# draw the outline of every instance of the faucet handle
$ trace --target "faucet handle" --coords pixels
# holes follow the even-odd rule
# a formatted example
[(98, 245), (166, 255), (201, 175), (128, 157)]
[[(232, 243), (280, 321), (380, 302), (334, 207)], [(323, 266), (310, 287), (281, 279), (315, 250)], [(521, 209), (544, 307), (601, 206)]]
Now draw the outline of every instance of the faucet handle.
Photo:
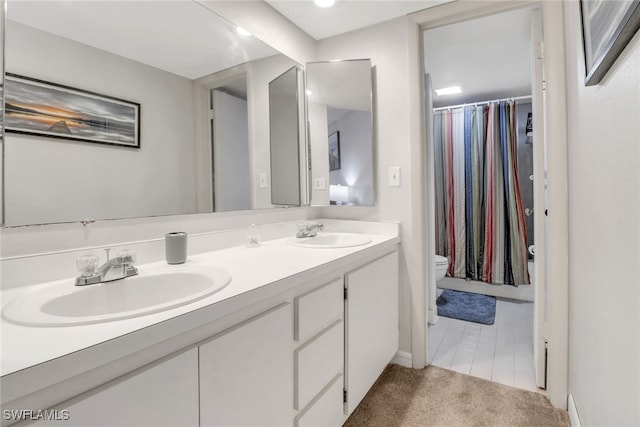
[(307, 222), (305, 223), (297, 224), (298, 232), (295, 236), (299, 238), (312, 237), (316, 236), (317, 231), (323, 230), (324, 226), (322, 223), (314, 222)]
[(298, 238), (304, 238), (309, 237), (310, 229), (309, 230), (309, 225), (306, 223), (300, 223), (296, 225), (298, 230), (296, 236)]
[(90, 277), (95, 276), (98, 267), (99, 259), (97, 256), (88, 254), (89, 255), (84, 255), (76, 259), (76, 264), (78, 271), (82, 277)]
[(125, 266), (134, 266), (132, 265), (136, 262), (136, 258), (137, 256), (136, 251), (129, 249), (124, 249), (119, 251), (117, 255), (120, 260), (121, 263)]

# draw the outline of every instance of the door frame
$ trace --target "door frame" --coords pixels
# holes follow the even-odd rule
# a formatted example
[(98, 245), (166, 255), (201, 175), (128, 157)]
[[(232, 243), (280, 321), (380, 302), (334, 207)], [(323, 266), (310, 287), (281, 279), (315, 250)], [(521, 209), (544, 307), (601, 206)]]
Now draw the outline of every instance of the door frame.
[[(249, 80), (248, 69), (244, 63), (231, 68), (199, 78), (194, 81), (194, 122), (196, 142), (196, 187), (197, 213), (203, 213), (212, 212), (214, 207), (213, 195), (214, 191), (211, 175), (213, 171), (212, 157), (213, 149), (213, 138), (210, 113), (211, 107), (211, 91), (240, 78), (247, 78), (247, 85)], [(249, 129), (249, 143), (251, 147), (251, 129)]]
[[(543, 132), (533, 132), (533, 165), (534, 187), (534, 244), (535, 248), (533, 282), (535, 287), (534, 306), (533, 344), (535, 373), (537, 387), (546, 388), (547, 344), (547, 306), (546, 302), (547, 288), (547, 278), (546, 223), (544, 213), (546, 209), (545, 144), (545, 137)], [(532, 74), (532, 92), (537, 94), (532, 102), (533, 116), (537, 118), (544, 116), (544, 42), (542, 32), (542, 19), (540, 7), (532, 10), (532, 34), (531, 45), (534, 56), (531, 66)]]
[[(494, 1), (483, 2), (455, 1), (409, 15), (409, 46), (415, 53), (416, 58), (410, 58), (410, 72), (416, 89), (420, 96), (410, 98), (412, 117), (412, 157), (420, 165), (419, 170), (412, 173), (412, 195), (416, 203), (412, 204), (413, 228), (416, 236), (423, 236), (421, 241), (413, 244), (417, 261), (410, 268), (412, 302), (412, 364), (414, 368), (423, 368), (427, 363), (426, 359), (428, 342), (427, 327), (430, 299), (428, 290), (430, 282), (434, 279), (435, 261), (426, 231), (433, 230), (433, 198), (428, 196), (424, 190), (433, 186), (433, 176), (425, 172), (431, 159), (426, 145), (424, 85), (424, 65), (422, 43), (422, 32), (427, 29), (522, 8), (537, 8), (541, 11), (544, 37), (549, 40), (564, 40), (563, 2), (549, 1)], [(568, 379), (568, 183), (567, 171), (568, 163), (567, 150), (565, 56), (564, 43), (550, 43), (544, 50), (544, 96), (533, 94), (534, 105), (541, 106), (544, 120), (544, 141), (553, 141), (547, 145), (547, 209), (551, 214), (546, 218), (547, 252), (546, 272), (548, 291), (545, 300), (548, 304), (546, 329), (547, 345), (547, 392), (552, 405), (563, 409), (567, 409)], [(544, 176), (536, 175), (534, 179), (535, 189), (545, 185)]]

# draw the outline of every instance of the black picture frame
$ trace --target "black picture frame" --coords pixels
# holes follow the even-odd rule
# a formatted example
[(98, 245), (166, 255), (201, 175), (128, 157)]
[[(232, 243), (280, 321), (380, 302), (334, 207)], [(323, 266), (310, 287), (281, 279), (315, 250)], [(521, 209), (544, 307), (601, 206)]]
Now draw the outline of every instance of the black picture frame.
[(580, 0), (586, 76), (585, 81), (585, 86), (592, 86), (600, 83), (621, 53), (640, 27), (640, 0)]
[(331, 171), (340, 170), (341, 168), (340, 139), (340, 132), (336, 131), (329, 135), (328, 141), (329, 161), (329, 170)]
[(119, 146), (140, 149), (140, 104), (114, 97), (33, 78), (11, 73), (5, 73), (5, 128), (7, 132)]

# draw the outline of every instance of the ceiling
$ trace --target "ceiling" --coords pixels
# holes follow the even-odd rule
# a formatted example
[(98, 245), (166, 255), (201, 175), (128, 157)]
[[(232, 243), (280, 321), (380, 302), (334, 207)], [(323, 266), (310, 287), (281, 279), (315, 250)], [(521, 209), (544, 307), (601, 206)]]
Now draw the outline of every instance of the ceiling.
[(412, 1), (394, 0), (336, 0), (336, 4), (329, 8), (321, 8), (315, 5), (312, 0), (263, 0), (305, 32), (315, 39), (319, 40), (382, 22), (452, 1), (453, 0), (416, 0)]
[(531, 95), (531, 9), (521, 9), (428, 30), (424, 32), (424, 59), (426, 72), (430, 74), (434, 89), (452, 86), (462, 86), (462, 95), (434, 96), (434, 106), (438, 107), (527, 95)]

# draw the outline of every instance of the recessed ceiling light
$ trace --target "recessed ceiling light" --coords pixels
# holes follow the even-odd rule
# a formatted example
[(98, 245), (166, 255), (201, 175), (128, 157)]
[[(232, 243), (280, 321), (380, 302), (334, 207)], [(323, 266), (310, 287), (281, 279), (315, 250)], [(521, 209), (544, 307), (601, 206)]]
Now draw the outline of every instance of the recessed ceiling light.
[(242, 36), (251, 36), (251, 33), (249, 32), (245, 29), (239, 26), (236, 29), (237, 33)]
[(453, 87), (448, 87), (440, 89), (436, 89), (435, 91), (438, 96), (455, 94), (459, 94), (462, 92), (460, 87), (458, 86), (451, 86)]
[(326, 8), (333, 6), (335, 4), (335, 0), (314, 0), (314, 2), (317, 6), (321, 7)]

